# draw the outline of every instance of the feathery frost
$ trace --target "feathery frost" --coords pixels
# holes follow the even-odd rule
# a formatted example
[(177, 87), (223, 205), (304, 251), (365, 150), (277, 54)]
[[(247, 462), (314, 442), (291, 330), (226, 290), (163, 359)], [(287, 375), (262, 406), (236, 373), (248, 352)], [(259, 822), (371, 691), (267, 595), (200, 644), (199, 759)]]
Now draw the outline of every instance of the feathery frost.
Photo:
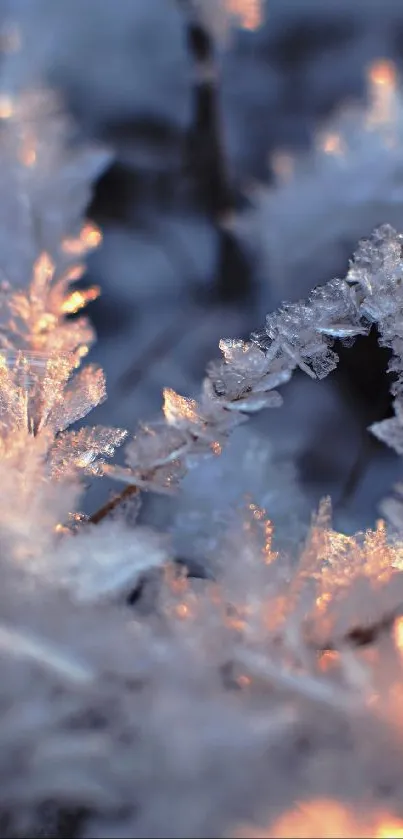
[[(336, 339), (349, 343), (376, 324), (382, 344), (390, 348), (395, 417), (376, 424), (371, 431), (401, 453), (403, 366), (402, 236), (386, 225), (360, 245), (345, 279), (336, 279), (313, 291), (306, 301), (283, 305), (249, 341), (221, 340), (222, 359), (210, 363), (198, 401), (165, 389), (163, 417), (140, 427), (126, 447), (124, 467), (107, 462), (126, 435), (121, 429), (72, 427), (105, 397), (104, 374), (92, 365), (78, 369), (94, 335), (85, 318), (69, 318), (97, 293), (71, 290), (86, 251), (100, 240), (100, 234), (81, 220), (91, 181), (107, 158), (102, 152), (62, 146), (69, 133), (52, 96), (42, 92), (2, 101), (0, 152), (4, 157), (0, 246), (3, 281), (0, 311), (0, 817), (3, 834), (91, 837), (293, 835), (298, 812), (300, 835), (324, 835), (330, 820), (340, 836), (360, 835), (401, 836), (403, 813), (401, 794), (403, 647), (403, 542), (380, 521), (373, 531), (348, 537), (332, 530), (330, 501), (322, 501), (298, 558), (274, 544), (270, 514), (251, 497), (225, 513), (205, 578), (193, 579), (170, 560), (170, 548), (163, 536), (143, 526), (132, 527), (119, 515), (120, 503), (144, 489), (170, 493), (188, 469), (206, 456), (218, 456), (230, 433), (256, 411), (282, 403), (277, 389), (298, 369), (320, 380), (337, 366)], [(105, 474), (124, 483), (124, 491), (88, 520), (77, 512), (83, 476)], [(7, 226), (14, 216), (21, 247), (16, 248)], [(398, 530), (401, 520), (394, 500), (393, 523)]]

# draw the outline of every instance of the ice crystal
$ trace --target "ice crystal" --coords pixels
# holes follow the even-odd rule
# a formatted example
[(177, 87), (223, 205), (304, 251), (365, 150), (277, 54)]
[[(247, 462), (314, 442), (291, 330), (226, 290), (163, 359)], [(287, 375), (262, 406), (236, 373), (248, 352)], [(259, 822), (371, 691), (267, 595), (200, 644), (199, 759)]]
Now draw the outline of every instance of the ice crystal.
[(282, 398), (275, 388), (287, 382), (298, 367), (314, 379), (326, 377), (337, 365), (339, 359), (334, 347), (336, 339), (348, 345), (358, 336), (368, 334), (373, 323), (377, 325), (382, 345), (391, 348), (393, 355), (389, 368), (394, 377), (391, 388), (395, 397), (395, 419), (381, 422), (372, 427), (373, 433), (395, 448), (399, 448), (399, 433), (401, 422), (400, 396), (403, 378), (403, 336), (401, 326), (403, 315), (403, 277), (402, 238), (389, 224), (376, 229), (371, 238), (360, 243), (345, 279), (335, 279), (313, 290), (306, 301), (285, 304), (276, 312), (267, 316), (264, 330), (253, 334), (249, 343), (238, 339), (224, 339), (219, 342), (223, 358), (209, 364), (199, 400), (184, 397), (169, 389), (164, 390), (164, 419), (148, 426), (142, 426), (126, 450), (126, 467), (108, 466), (108, 474), (113, 478), (146, 489), (162, 492), (173, 489), (189, 467), (206, 455), (219, 454), (230, 432), (251, 414), (265, 408), (281, 406)]
[[(169, 551), (165, 540), (155, 532), (143, 527), (137, 526), (134, 531), (123, 526), (121, 521), (112, 522), (106, 521), (96, 526), (92, 525), (83, 528), (72, 538), (64, 540), (58, 551), (57, 562), (49, 570), (55, 582), (71, 591), (77, 602), (97, 602), (105, 598), (110, 599), (129, 594), (133, 590), (145, 574), (167, 562)], [(118, 541), (120, 558), (116, 562), (116, 545)]]
[(105, 384), (102, 371), (90, 366), (75, 374), (75, 359), (72, 354), (43, 359), (39, 375), (26, 356), (19, 354), (11, 368), (7, 365), (7, 357), (0, 355), (0, 418), (1, 444), (8, 458), (12, 458), (15, 440), (19, 448), (23, 439), (33, 435), (44, 439), (51, 474), (61, 474), (77, 468), (96, 470), (99, 457), (112, 455), (116, 446), (120, 445), (126, 433), (118, 429), (84, 428), (76, 432), (66, 432), (67, 428), (85, 415), (105, 398)]
[[(314, 290), (305, 302), (286, 304), (267, 319), (265, 329), (250, 341), (221, 340), (222, 358), (210, 364), (198, 398), (188, 398), (166, 388), (161, 419), (142, 425), (127, 446), (124, 466), (105, 463), (126, 435), (121, 429), (71, 427), (106, 397), (103, 372), (91, 365), (77, 370), (88, 343), (79, 322), (67, 318), (86, 301), (80, 292), (68, 290), (89, 240), (96, 245), (100, 236), (91, 228), (75, 229), (77, 205), (72, 200), (70, 217), (63, 204), (69, 194), (70, 170), (57, 223), (44, 231), (40, 247), (29, 226), (19, 228), (29, 270), (16, 279), (11, 258), (7, 265), (9, 286), (3, 289), (0, 316), (0, 616), (0, 814), (17, 836), (60, 831), (42, 823), (50, 811), (57, 827), (70, 815), (76, 836), (161, 836), (169, 829), (174, 836), (235, 835), (238, 823), (270, 824), (270, 836), (284, 833), (285, 816), (300, 798), (376, 801), (387, 792), (390, 814), (401, 808), (401, 618), (403, 611), (403, 542), (390, 537), (383, 522), (364, 534), (346, 536), (333, 530), (330, 500), (322, 501), (298, 559), (274, 544), (271, 511), (251, 495), (227, 510), (210, 553), (210, 575), (195, 581), (171, 561), (166, 539), (144, 526), (130, 526), (116, 515), (119, 502), (143, 489), (170, 492), (198, 459), (219, 454), (231, 432), (256, 411), (281, 403), (276, 388), (287, 382), (297, 367), (319, 380), (336, 366), (335, 339), (348, 342), (377, 325), (382, 343), (391, 349), (395, 415), (372, 430), (400, 452), (403, 355), (402, 238), (385, 226), (360, 246), (346, 276)], [(39, 140), (15, 166), (27, 195), (51, 201), (34, 166), (42, 161), (49, 189), (66, 158), (55, 152), (46, 157)], [(89, 520), (77, 513), (81, 476), (107, 473), (129, 486)], [(329, 811), (343, 831), (361, 819), (345, 821), (335, 809)], [(53, 117), (43, 134), (57, 146)], [(85, 194), (88, 184), (79, 163), (76, 174)], [(382, 836), (379, 818), (368, 818)], [(256, 472), (257, 448), (249, 455)], [(266, 473), (267, 459), (262, 457), (260, 472)]]
[[(74, 145), (72, 127), (53, 93), (41, 90), (16, 95), (0, 94), (0, 153), (3, 161), (2, 190), (7, 199), (0, 207), (0, 230), (4, 240), (1, 250), (0, 329), (0, 456), (1, 494), (0, 535), (9, 557), (28, 568), (60, 583), (68, 574), (67, 569), (50, 572), (49, 558), (61, 538), (69, 539), (69, 529), (64, 527), (76, 507), (80, 493), (79, 475), (100, 475), (106, 458), (111, 457), (126, 435), (123, 430), (88, 426), (72, 430), (68, 429), (104, 400), (106, 393), (103, 371), (93, 365), (77, 370), (94, 337), (92, 327), (86, 317), (71, 317), (99, 293), (97, 289), (75, 290), (70, 286), (84, 274), (84, 256), (101, 242), (101, 233), (88, 222), (82, 223), (82, 215), (89, 197), (91, 180), (104, 166), (109, 156), (105, 151)], [(14, 223), (20, 241), (17, 249), (10, 239), (8, 223)]]
[[(99, 233), (84, 225), (84, 236), (81, 232), (82, 218), (91, 195), (92, 182), (105, 167), (110, 158), (109, 150), (77, 142), (75, 128), (55, 93), (47, 89), (14, 91), (4, 90), (0, 95), (0, 152), (3, 163), (1, 184), (3, 197), (8, 196), (0, 204), (1, 255), (0, 266), (2, 277), (16, 287), (23, 288), (31, 276), (32, 267), (43, 253), (47, 253), (59, 276), (98, 243)], [(20, 243), (18, 250), (13, 247), (14, 236)], [(43, 276), (38, 278), (40, 283), (46, 280)]]

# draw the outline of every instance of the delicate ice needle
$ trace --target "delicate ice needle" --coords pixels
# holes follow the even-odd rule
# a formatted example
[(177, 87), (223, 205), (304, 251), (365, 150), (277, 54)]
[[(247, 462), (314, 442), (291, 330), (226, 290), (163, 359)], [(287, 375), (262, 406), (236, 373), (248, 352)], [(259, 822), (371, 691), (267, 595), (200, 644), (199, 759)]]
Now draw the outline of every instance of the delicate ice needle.
[(74, 659), (58, 647), (41, 638), (36, 637), (30, 633), (26, 635), (23, 631), (0, 624), (0, 651), (15, 657), (31, 660), (65, 679), (78, 685), (90, 684), (96, 677), (88, 665)]
[(306, 674), (301, 675), (296, 674), (282, 666), (269, 661), (267, 657), (250, 651), (240, 650), (237, 654), (236, 659), (243, 669), (248, 671), (254, 679), (275, 685), (309, 700), (326, 705), (336, 710), (346, 710), (350, 711), (357, 707), (360, 699), (350, 689), (340, 690), (336, 685)]

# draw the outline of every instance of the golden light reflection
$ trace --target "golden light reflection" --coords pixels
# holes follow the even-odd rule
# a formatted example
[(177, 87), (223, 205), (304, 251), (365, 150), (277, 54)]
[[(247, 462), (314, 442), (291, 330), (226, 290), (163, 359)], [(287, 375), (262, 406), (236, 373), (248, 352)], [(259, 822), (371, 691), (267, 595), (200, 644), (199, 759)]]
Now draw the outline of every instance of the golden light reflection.
[[(263, 526), (264, 536), (263, 556), (265, 564), (268, 565), (272, 563), (278, 556), (278, 552), (272, 551), (272, 545), (274, 529), (272, 522), (267, 517), (267, 513), (265, 509), (260, 507), (252, 502), (249, 502), (248, 507), (252, 517), (252, 519), (258, 522)], [(247, 533), (251, 528), (251, 522), (247, 520), (244, 524), (244, 528)]]
[(244, 689), (250, 686), (252, 682), (251, 678), (246, 675), (242, 674), (237, 677), (236, 682), (238, 686)]
[(163, 410), (166, 420), (169, 425), (178, 425), (183, 421), (193, 423), (198, 421), (197, 403), (191, 399), (180, 395), (170, 388), (165, 388), (163, 392)]
[(403, 617), (399, 617), (401, 618), (397, 618), (394, 624), (393, 635), (396, 648), (403, 654)]
[(95, 225), (89, 222), (87, 222), (82, 228), (78, 237), (64, 238), (62, 245), (62, 250), (67, 254), (73, 256), (80, 256), (90, 249), (94, 249), (98, 247), (102, 240), (102, 234), (99, 228)]
[(7, 119), (11, 118), (14, 113), (14, 102), (11, 96), (4, 94), (0, 95), (0, 119)]
[(388, 820), (379, 827), (376, 835), (376, 839), (401, 839), (403, 836), (403, 822), (391, 820)]
[(373, 85), (381, 87), (395, 88), (397, 81), (396, 64), (392, 61), (380, 59), (371, 64), (368, 70), (368, 76), (369, 80)]
[(329, 132), (320, 137), (319, 138), (318, 147), (325, 153), (329, 155), (342, 156), (344, 152), (344, 146), (342, 136), (336, 133)]
[(243, 28), (247, 30), (253, 31), (259, 28), (263, 22), (263, 0), (225, 0), (225, 9), (230, 16), (236, 19), (237, 23)]
[(327, 650), (320, 654), (318, 662), (319, 668), (322, 672), (326, 672), (333, 668), (334, 666), (339, 664), (340, 659), (339, 652), (332, 650)]
[(19, 158), (22, 164), (29, 168), (31, 168), (36, 165), (37, 159), (36, 142), (34, 137), (32, 135), (25, 138), (22, 144), (19, 154)]
[(69, 297), (64, 300), (61, 308), (62, 314), (74, 314), (89, 303), (97, 299), (100, 293), (99, 287), (95, 287), (85, 290), (76, 290), (71, 293)]
[(232, 834), (239, 839), (293, 839), (363, 839), (370, 836), (376, 839), (400, 839), (403, 835), (403, 821), (387, 814), (378, 813), (370, 816), (357, 817), (348, 807), (330, 799), (318, 799), (310, 802), (298, 803), (294, 810), (285, 814), (278, 819), (267, 829), (258, 829), (249, 827)]
[(181, 603), (176, 606), (174, 611), (178, 618), (185, 619), (189, 616), (190, 612), (189, 606), (184, 603)]
[(396, 114), (396, 97), (398, 77), (395, 62), (384, 59), (379, 59), (370, 65), (367, 72), (367, 78), (370, 94), (371, 104), (367, 119), (367, 126), (370, 127), (390, 124), (395, 120)]

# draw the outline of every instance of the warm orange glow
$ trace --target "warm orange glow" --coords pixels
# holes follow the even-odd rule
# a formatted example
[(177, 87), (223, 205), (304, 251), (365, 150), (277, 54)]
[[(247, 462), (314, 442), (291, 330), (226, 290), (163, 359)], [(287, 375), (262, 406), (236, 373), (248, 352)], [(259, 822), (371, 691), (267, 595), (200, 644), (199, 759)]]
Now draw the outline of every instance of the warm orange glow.
[(392, 817), (380, 815), (357, 817), (351, 809), (335, 801), (323, 799), (319, 799), (306, 803), (299, 803), (294, 810), (282, 816), (267, 829), (260, 830), (254, 828), (238, 831), (233, 835), (241, 839), (298, 839), (363, 839), (370, 836), (376, 839), (400, 839), (403, 835), (403, 822)]
[(248, 687), (251, 683), (251, 678), (243, 674), (241, 674), (241, 675), (237, 677), (236, 681), (239, 687), (244, 688)]
[(6, 95), (0, 95), (0, 119), (9, 119), (13, 115), (14, 111), (14, 104), (13, 100), (10, 96)]
[(90, 347), (84, 344), (77, 348), (77, 365), (75, 366), (79, 366), (79, 359), (83, 358), (88, 354)]
[(51, 313), (43, 313), (35, 322), (32, 327), (33, 337), (40, 335), (44, 332), (52, 328), (54, 328), (57, 322), (57, 317)]
[(332, 155), (338, 156), (343, 154), (343, 144), (342, 139), (340, 135), (336, 133), (328, 133), (323, 136), (319, 141), (319, 148), (327, 154)]
[(80, 256), (88, 250), (97, 248), (102, 240), (102, 234), (98, 227), (91, 223), (87, 222), (83, 227), (78, 237), (74, 238), (67, 238), (63, 240), (62, 247), (64, 253), (73, 256)]
[(403, 616), (395, 620), (394, 627), (394, 632), (393, 632), (395, 644), (398, 650), (403, 653)]
[[(267, 514), (265, 509), (258, 506), (252, 502), (249, 502), (248, 507), (253, 520), (262, 524), (265, 538), (263, 549), (263, 559), (265, 564), (269, 565), (277, 558), (278, 554), (272, 550), (272, 544), (274, 528), (272, 522), (267, 518)], [(253, 522), (246, 520), (244, 524), (244, 528), (247, 533), (251, 528), (253, 526)]]
[(68, 275), (67, 272), (64, 276), (64, 278), (67, 283), (71, 283), (75, 282), (81, 278), (85, 272), (85, 264), (79, 263), (68, 269)]
[(336, 837), (348, 837), (352, 839), (360, 835), (366, 835), (361, 832), (357, 832), (357, 825), (345, 807), (333, 801), (323, 799), (306, 804), (302, 803), (293, 811), (283, 816), (275, 823), (270, 831), (270, 835), (275, 839), (288, 839), (288, 837), (295, 837), (295, 839), (332, 839)]
[(316, 605), (318, 609), (324, 611), (326, 608), (327, 604), (331, 601), (332, 597), (331, 593), (330, 592), (326, 592), (319, 596), (316, 600)]
[(97, 287), (93, 287), (84, 291), (75, 290), (69, 297), (65, 299), (61, 307), (61, 312), (64, 314), (71, 314), (75, 313), (85, 306), (85, 305), (94, 300), (99, 296), (101, 290)]
[(236, 632), (244, 632), (247, 624), (245, 610), (238, 610), (233, 607), (228, 610), (224, 618), (225, 622), (228, 627)]
[(99, 228), (95, 224), (87, 222), (82, 229), (80, 236), (81, 240), (85, 243), (86, 247), (91, 248), (95, 248), (99, 245), (102, 240), (102, 234)]
[(367, 122), (368, 126), (393, 124), (395, 118), (397, 83), (397, 76), (396, 65), (391, 61), (382, 59), (376, 61), (368, 67), (367, 77), (370, 90), (371, 100), (371, 107), (368, 116)]
[(391, 88), (396, 86), (397, 80), (397, 75), (395, 63), (392, 61), (380, 59), (371, 64), (368, 70), (368, 76), (369, 80), (373, 85), (384, 86)]
[(163, 410), (166, 420), (169, 425), (180, 425), (182, 421), (186, 424), (198, 421), (197, 403), (193, 400), (180, 395), (170, 388), (165, 388), (163, 392), (164, 403), (163, 404)]
[(240, 26), (251, 31), (258, 29), (261, 25), (263, 21), (263, 4), (262, 0), (225, 0), (225, 5), (227, 13), (236, 19)]
[(33, 267), (33, 276), (31, 286), (31, 298), (35, 299), (43, 297), (44, 290), (52, 280), (54, 274), (55, 266), (51, 258), (46, 252), (42, 252), (36, 261)]
[(19, 156), (21, 163), (31, 169), (36, 163), (37, 159), (36, 143), (35, 138), (32, 134), (24, 138), (20, 151)]
[(339, 663), (339, 652), (331, 650), (328, 650), (319, 655), (319, 669), (325, 672), (332, 668), (334, 665)]
[(55, 524), (54, 531), (56, 534), (67, 535), (70, 533), (69, 528), (65, 525), (61, 523)]
[(395, 820), (387, 820), (379, 826), (376, 835), (376, 839), (401, 839), (403, 836), (403, 822)]
[(190, 613), (189, 607), (186, 604), (183, 603), (179, 604), (175, 607), (175, 613), (179, 618), (184, 619), (188, 617)]

